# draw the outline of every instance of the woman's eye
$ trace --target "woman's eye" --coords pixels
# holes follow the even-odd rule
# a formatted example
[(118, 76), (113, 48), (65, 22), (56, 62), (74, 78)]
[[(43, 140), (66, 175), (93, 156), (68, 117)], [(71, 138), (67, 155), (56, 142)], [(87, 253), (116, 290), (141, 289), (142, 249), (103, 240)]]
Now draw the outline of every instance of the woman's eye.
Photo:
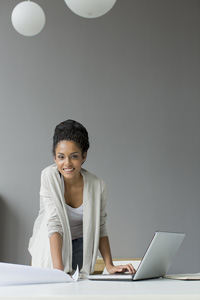
[(70, 157), (73, 159), (77, 159), (78, 157), (78, 155), (74, 155)]
[(64, 157), (62, 156), (58, 156), (59, 159), (64, 159)]

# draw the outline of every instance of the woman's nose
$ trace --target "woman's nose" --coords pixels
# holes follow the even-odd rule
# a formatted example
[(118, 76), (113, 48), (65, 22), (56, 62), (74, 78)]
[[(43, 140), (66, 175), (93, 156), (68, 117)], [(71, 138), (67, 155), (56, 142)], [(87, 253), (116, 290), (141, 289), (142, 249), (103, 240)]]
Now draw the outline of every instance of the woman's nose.
[(65, 164), (66, 166), (70, 165), (71, 161), (70, 158), (66, 157), (65, 160)]

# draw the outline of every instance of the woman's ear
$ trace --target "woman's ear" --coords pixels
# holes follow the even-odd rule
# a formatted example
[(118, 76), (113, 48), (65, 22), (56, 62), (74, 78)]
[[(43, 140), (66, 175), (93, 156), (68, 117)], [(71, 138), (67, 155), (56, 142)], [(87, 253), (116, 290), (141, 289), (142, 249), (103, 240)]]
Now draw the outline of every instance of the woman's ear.
[(87, 152), (84, 152), (82, 156), (83, 157), (82, 164), (85, 162), (87, 156)]

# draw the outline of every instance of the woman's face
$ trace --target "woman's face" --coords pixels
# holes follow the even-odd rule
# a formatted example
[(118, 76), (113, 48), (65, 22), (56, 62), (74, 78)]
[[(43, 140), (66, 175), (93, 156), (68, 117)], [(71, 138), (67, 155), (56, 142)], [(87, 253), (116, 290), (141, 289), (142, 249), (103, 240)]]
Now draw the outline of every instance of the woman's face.
[(79, 177), (82, 164), (85, 161), (86, 157), (86, 152), (82, 155), (82, 150), (78, 147), (76, 143), (72, 141), (62, 141), (57, 144), (57, 146), (55, 150), (55, 162), (59, 171), (64, 177), (67, 180), (75, 179)]

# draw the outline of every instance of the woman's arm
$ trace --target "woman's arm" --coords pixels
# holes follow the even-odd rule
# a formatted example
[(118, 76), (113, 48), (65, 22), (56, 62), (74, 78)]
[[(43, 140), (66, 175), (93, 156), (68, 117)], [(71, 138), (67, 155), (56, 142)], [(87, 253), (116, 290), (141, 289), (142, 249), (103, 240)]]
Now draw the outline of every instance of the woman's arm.
[(49, 237), (50, 241), (51, 256), (52, 256), (53, 267), (54, 269), (58, 269), (63, 271), (62, 253), (62, 237), (59, 232), (55, 232)]
[(109, 241), (108, 236), (103, 236), (105, 237), (101, 237), (99, 243), (99, 249), (104, 261), (107, 271), (112, 274), (118, 272), (123, 272), (127, 271), (130, 273), (135, 273), (135, 270), (132, 264), (123, 265), (115, 266), (113, 265), (112, 258)]
[(110, 247), (108, 236), (103, 236), (105, 237), (101, 237), (99, 243), (99, 249), (104, 261), (106, 268), (108, 271), (109, 273), (109, 269), (113, 267), (114, 266), (112, 261), (112, 257)]
[(51, 256), (53, 265), (53, 268), (62, 270), (63, 272), (62, 251), (62, 234), (63, 232), (61, 223), (55, 203), (52, 197), (51, 192), (50, 184), (48, 180), (48, 172), (47, 174), (46, 169), (42, 172), (41, 177), (40, 198), (40, 202), (45, 212), (46, 218), (47, 229), (50, 245)]

